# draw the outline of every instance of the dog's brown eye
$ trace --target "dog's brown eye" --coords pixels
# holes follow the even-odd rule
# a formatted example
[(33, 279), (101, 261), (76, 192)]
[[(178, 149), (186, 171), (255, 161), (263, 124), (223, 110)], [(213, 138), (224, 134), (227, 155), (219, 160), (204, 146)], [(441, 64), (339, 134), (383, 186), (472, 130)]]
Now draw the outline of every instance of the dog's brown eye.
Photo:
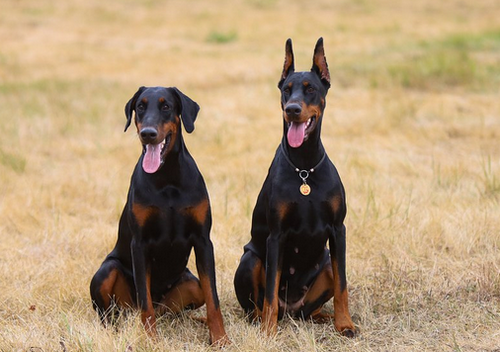
[(165, 111), (169, 111), (170, 110), (170, 106), (166, 104), (165, 103), (162, 107), (162, 110)]
[(290, 94), (290, 89), (289, 88), (285, 88), (284, 91), (284, 92), (286, 95)]
[(138, 112), (143, 112), (144, 110), (144, 105), (141, 103), (137, 105), (136, 110)]
[(310, 86), (308, 87), (307, 88), (307, 93), (314, 93), (315, 91), (314, 87)]

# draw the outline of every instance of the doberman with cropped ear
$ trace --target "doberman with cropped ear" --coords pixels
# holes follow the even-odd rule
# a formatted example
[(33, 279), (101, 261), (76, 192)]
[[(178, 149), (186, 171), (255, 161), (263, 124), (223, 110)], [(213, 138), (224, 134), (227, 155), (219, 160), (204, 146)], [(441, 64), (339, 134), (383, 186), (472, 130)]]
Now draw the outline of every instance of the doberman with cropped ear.
[[(209, 235), (211, 227), (211, 214), (208, 193), (202, 176), (186, 147), (181, 132), (181, 120), (187, 132), (192, 133), (199, 109), (199, 105), (174, 87), (141, 87), (125, 106), (126, 120), (125, 132), (131, 123), (135, 111), (135, 123), (143, 150), (132, 176), (127, 201), (119, 222), (118, 238), (115, 246), (92, 279), (90, 289), (93, 304), (105, 326), (116, 312), (115, 306), (140, 308), (142, 321), (147, 332), (152, 336), (157, 336), (155, 311), (160, 314), (168, 312), (179, 313), (185, 309), (195, 309), (206, 303), (210, 343), (225, 344), (229, 342), (225, 332), (217, 294), (213, 247)], [(193, 246), (196, 257), (196, 263), (199, 279), (194, 276), (186, 266)]]
[[(252, 320), (261, 319), (262, 329), (271, 335), (277, 332), (277, 321), (285, 314), (304, 319), (310, 318), (318, 322), (327, 322), (333, 318), (336, 330), (346, 336), (353, 337), (356, 331), (348, 310), (348, 296), (346, 278), (346, 231), (343, 223), (346, 215), (345, 192), (338, 173), (323, 147), (320, 136), (326, 94), (330, 86), (330, 76), (324, 52), (323, 41), (320, 37), (315, 47), (311, 72), (295, 72), (291, 39), (286, 42), (286, 53), (283, 71), (278, 86), (281, 91), (281, 104), (283, 112), (283, 137), (257, 200), (252, 219), (251, 240), (245, 247), (234, 281), (238, 301)], [(334, 315), (322, 313), (322, 306), (333, 297)]]

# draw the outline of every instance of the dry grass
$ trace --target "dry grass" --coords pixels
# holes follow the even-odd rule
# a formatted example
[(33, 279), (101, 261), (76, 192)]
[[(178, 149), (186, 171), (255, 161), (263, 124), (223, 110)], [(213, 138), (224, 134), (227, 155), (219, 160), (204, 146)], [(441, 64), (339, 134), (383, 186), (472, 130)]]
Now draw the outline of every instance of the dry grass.
[[(160, 319), (158, 342), (146, 338), (136, 314), (123, 320), (116, 331), (102, 329), (91, 307), (88, 290), (89, 280), (115, 242), (118, 217), (124, 204), (129, 178), (141, 148), (133, 133), (121, 134), (125, 121), (123, 106), (139, 85), (175, 85), (203, 106), (194, 133), (185, 138), (206, 179), (212, 199), (219, 294), (228, 332), (233, 341), (230, 351), (408, 351), (499, 351), (500, 343), (500, 103), (497, 92), (500, 81), (500, 8), (495, 0), (462, 1), (324, 0), (313, 2), (275, 0), (205, 1), (51, 1), (20, 0), (3, 2), (0, 29), (0, 239), (0, 351), (207, 351), (208, 330), (188, 316)], [(333, 81), (323, 128), (323, 141), (340, 172), (348, 193), (348, 273), (351, 313), (362, 334), (352, 341), (339, 337), (331, 327), (289, 320), (281, 321), (279, 335), (272, 340), (261, 335), (258, 327), (246, 324), (235, 298), (231, 281), (249, 232), (251, 210), (281, 135), (278, 83), (286, 37), (293, 37), (298, 68), (309, 69), (314, 42), (323, 35)]]

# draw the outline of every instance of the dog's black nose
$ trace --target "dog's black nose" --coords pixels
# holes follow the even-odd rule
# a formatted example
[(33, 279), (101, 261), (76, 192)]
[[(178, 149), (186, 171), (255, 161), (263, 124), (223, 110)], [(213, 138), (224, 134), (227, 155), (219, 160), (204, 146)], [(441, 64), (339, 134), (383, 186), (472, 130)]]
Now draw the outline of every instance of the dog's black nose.
[(141, 140), (145, 143), (149, 143), (153, 142), (156, 138), (158, 134), (156, 130), (157, 129), (155, 129), (151, 127), (144, 127), (140, 132)]
[(300, 105), (296, 103), (291, 103), (293, 104), (290, 104), (285, 107), (285, 111), (288, 117), (294, 119), (292, 118), (297, 118), (300, 116), (302, 109)]

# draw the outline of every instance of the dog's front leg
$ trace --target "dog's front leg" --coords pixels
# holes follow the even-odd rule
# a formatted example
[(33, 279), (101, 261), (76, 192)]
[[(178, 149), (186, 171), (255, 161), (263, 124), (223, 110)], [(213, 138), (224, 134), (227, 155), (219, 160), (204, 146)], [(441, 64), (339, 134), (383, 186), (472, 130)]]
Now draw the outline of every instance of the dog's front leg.
[(352, 337), (355, 335), (356, 331), (349, 312), (348, 305), (348, 296), (346, 276), (346, 232), (344, 224), (339, 226), (334, 226), (333, 234), (330, 237), (330, 250), (333, 273), (334, 297), (334, 322), (336, 330), (340, 332), (343, 336)]
[(194, 247), (195, 251), (197, 269), (206, 305), (207, 313), (207, 324), (209, 329), (210, 339), (210, 344), (213, 343), (220, 346), (226, 345), (230, 343), (225, 331), (216, 288), (216, 282), (214, 256), (213, 245), (207, 234), (207, 235), (198, 240)]
[(141, 319), (146, 331), (150, 336), (154, 337), (157, 335), (156, 328), (155, 312), (153, 307), (150, 288), (151, 286), (151, 274), (146, 261), (145, 252), (143, 246), (140, 242), (133, 240), (131, 244), (131, 249), (133, 265), (133, 274), (137, 297), (137, 304), (141, 312)]
[(269, 335), (274, 335), (277, 331), (277, 325), (279, 305), (278, 291), (281, 275), (281, 255), (279, 239), (277, 235), (271, 234), (267, 240), (266, 275), (266, 283), (264, 301), (262, 315), (262, 330)]

